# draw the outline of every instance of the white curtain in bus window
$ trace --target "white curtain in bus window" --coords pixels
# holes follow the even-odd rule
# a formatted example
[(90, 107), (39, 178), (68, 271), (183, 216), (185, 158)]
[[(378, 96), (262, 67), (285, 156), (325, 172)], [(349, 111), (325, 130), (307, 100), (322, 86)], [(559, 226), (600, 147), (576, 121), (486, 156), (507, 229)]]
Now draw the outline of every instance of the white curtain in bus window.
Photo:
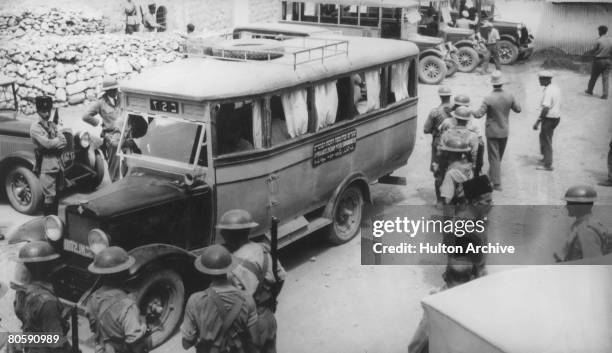
[(332, 81), (314, 87), (315, 105), (317, 120), (317, 130), (333, 124), (335, 123), (338, 106), (338, 97), (336, 81)]
[(296, 91), (289, 92), (281, 95), (281, 99), (286, 121), (287, 128), (289, 135), (293, 138), (306, 133), (308, 129), (307, 92), (304, 88)]
[(263, 133), (262, 129), (263, 115), (263, 105), (261, 100), (255, 100), (253, 103), (252, 115), (253, 119), (253, 142), (254, 148), (263, 148)]
[(392, 65), (391, 80), (391, 90), (395, 97), (395, 101), (397, 102), (405, 99), (409, 97), (408, 90), (408, 78), (409, 62), (403, 62)]
[(367, 108), (366, 113), (380, 108), (380, 68), (375, 70), (365, 72), (365, 77), (367, 92)]

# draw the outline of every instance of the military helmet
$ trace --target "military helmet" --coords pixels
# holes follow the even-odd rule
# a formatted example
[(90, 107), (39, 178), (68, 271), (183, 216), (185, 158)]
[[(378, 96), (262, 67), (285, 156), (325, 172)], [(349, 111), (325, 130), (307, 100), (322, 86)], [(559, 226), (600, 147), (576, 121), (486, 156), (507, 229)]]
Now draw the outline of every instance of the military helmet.
[(452, 130), (450, 130), (442, 136), (442, 145), (440, 148), (441, 150), (451, 152), (467, 152), (471, 150), (468, 141), (460, 135), (454, 134)]
[(48, 242), (44, 241), (33, 241), (24, 245), (20, 250), (17, 257), (16, 261), (22, 263), (31, 263), (44, 262), (54, 260), (60, 257), (60, 256), (55, 250)]
[(470, 104), (470, 100), (469, 96), (462, 94), (458, 95), (457, 94), (454, 98), (454, 104), (462, 106), (469, 106)]
[(441, 86), (438, 90), (438, 95), (441, 96), (451, 96), (452, 94), (452, 93), (451, 89), (447, 86)]
[(461, 106), (454, 110), (452, 114), (454, 118), (461, 120), (470, 120), (472, 116), (472, 113), (470, 109), (465, 106)]
[(593, 203), (597, 197), (597, 192), (591, 186), (585, 185), (576, 185), (571, 187), (567, 190), (563, 199), (568, 202), (581, 203)]
[(197, 257), (194, 263), (197, 270), (205, 274), (212, 275), (219, 275), (226, 274), (233, 270), (237, 265), (237, 261), (227, 249), (220, 245), (216, 244), (207, 247), (202, 251), (201, 255)]
[(96, 254), (92, 263), (88, 267), (89, 271), (95, 274), (112, 274), (124, 271), (128, 269), (135, 263), (135, 259), (131, 256), (122, 248), (116, 246), (112, 246), (102, 250), (97, 254)]
[(251, 229), (257, 227), (258, 223), (254, 222), (251, 215), (248, 211), (240, 209), (231, 209), (233, 210), (226, 211), (221, 217), (216, 227), (218, 229), (232, 230)]
[(35, 98), (35, 102), (36, 110), (46, 112), (51, 111), (51, 110), (53, 106), (53, 101), (51, 97), (49, 96), (36, 96)]

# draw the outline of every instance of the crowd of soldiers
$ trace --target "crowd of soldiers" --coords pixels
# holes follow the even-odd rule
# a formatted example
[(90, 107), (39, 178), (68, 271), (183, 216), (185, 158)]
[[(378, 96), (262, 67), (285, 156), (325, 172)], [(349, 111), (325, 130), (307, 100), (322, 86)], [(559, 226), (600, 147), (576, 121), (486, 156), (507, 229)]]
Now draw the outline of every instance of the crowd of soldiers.
[[(223, 214), (217, 226), (226, 244), (207, 246), (195, 260), (194, 267), (205, 276), (210, 284), (205, 290), (193, 293), (187, 301), (183, 322), (180, 329), (184, 349), (195, 347), (196, 352), (205, 353), (276, 352), (276, 339), (277, 325), (275, 317), (276, 301), (284, 282), (285, 272), (278, 260), (273, 260), (268, 244), (249, 241), (250, 230), (258, 226), (246, 210), (231, 210)], [(142, 353), (152, 349), (151, 330), (144, 321), (135, 300), (123, 288), (135, 259), (120, 247), (112, 246), (98, 252), (87, 270), (100, 277), (86, 300), (86, 313), (96, 345), (96, 353)], [(24, 266), (19, 267), (13, 287), (17, 290), (14, 305), (16, 316), (21, 320), (23, 333), (56, 334), (63, 339), (52, 345), (15, 347), (27, 353), (50, 352), (62, 353), (72, 351), (70, 342), (65, 338), (69, 328), (67, 311), (60, 301), (49, 278), (55, 267), (59, 255), (49, 243), (44, 241), (32, 241), (21, 247), (16, 261)]]

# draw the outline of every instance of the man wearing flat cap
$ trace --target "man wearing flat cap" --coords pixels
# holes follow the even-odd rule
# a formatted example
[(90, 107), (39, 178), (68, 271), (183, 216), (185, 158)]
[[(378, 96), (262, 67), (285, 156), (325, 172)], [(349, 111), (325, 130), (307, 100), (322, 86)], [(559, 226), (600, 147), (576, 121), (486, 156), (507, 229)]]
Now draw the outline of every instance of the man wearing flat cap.
[(98, 126), (101, 122), (102, 126), (102, 137), (104, 141), (102, 149), (105, 153), (107, 159), (109, 171), (109, 175), (112, 181), (119, 179), (119, 159), (116, 157), (118, 141), (118, 137), (121, 129), (120, 118), (121, 110), (118, 89), (118, 82), (113, 78), (104, 78), (102, 85), (102, 92), (98, 100), (92, 104), (82, 118), (83, 121), (93, 126)]
[(67, 144), (65, 137), (59, 132), (55, 123), (50, 120), (53, 103), (52, 98), (48, 96), (39, 96), (35, 98), (36, 109), (40, 119), (30, 126), (30, 136), (35, 146), (36, 156), (36, 162), (35, 171), (39, 178), (44, 198), (44, 205), (43, 209), (45, 215), (57, 214), (58, 204), (57, 193), (62, 187), (64, 179), (63, 174), (63, 166), (60, 162), (60, 156)]
[(552, 143), (554, 130), (560, 122), (561, 92), (558, 86), (552, 83), (553, 74), (549, 71), (542, 71), (538, 73), (540, 85), (544, 87), (540, 115), (532, 128), (536, 131), (541, 123), (541, 128), (539, 136), (540, 146), (540, 152), (543, 157), (542, 162), (543, 166), (537, 167), (538, 170), (553, 171), (553, 148)]

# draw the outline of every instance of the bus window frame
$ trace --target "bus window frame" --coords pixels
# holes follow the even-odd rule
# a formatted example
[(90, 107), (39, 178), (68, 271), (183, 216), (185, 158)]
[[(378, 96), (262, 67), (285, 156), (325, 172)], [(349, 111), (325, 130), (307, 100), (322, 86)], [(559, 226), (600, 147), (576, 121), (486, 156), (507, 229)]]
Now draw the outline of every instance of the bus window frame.
[(185, 169), (186, 168), (194, 170), (202, 168), (207, 175), (210, 170), (212, 161), (210, 151), (209, 151), (207, 156), (208, 166), (202, 166), (198, 164), (199, 158), (202, 151), (202, 145), (203, 139), (206, 134), (210, 134), (210, 122), (207, 122), (206, 119), (200, 120), (187, 119), (179, 116), (171, 116), (149, 112), (145, 112), (129, 109), (125, 109), (122, 115), (124, 116), (124, 120), (119, 142), (123, 142), (128, 121), (127, 117), (130, 115), (136, 115), (141, 116), (146, 119), (152, 118), (154, 119), (159, 118), (182, 122), (185, 123), (191, 123), (197, 126), (203, 126), (198, 141), (198, 149), (194, 157), (193, 163), (180, 162), (168, 159), (152, 156), (144, 156), (137, 154), (127, 154), (123, 153), (121, 148), (118, 148), (117, 155), (122, 158), (132, 158), (144, 162), (150, 162), (168, 165), (177, 168)]
[[(376, 115), (385, 111), (394, 109), (398, 106), (418, 100), (417, 90), (418, 84), (418, 78), (414, 77), (412, 82), (409, 78), (417, 74), (416, 67), (418, 63), (418, 56), (414, 55), (398, 60), (390, 61), (350, 71), (337, 75), (326, 77), (322, 79), (259, 94), (239, 97), (233, 97), (229, 99), (209, 101), (209, 110), (217, 104), (235, 103), (240, 101), (260, 99), (264, 101), (263, 136), (263, 143), (262, 148), (225, 154), (221, 155), (216, 154), (216, 116), (210, 111), (210, 118), (211, 142), (214, 146), (211, 151), (213, 163), (218, 160), (240, 160), (244, 157), (252, 155), (255, 160), (264, 159), (269, 155), (288, 149), (305, 141), (332, 130), (340, 130), (354, 123), (360, 124), (369, 119), (372, 115)], [(359, 114), (350, 119), (341, 120), (316, 131), (311, 131), (311, 124), (314, 114), (314, 110), (309, 110), (309, 121), (307, 133), (294, 137), (275, 145), (271, 145), (271, 115), (270, 98), (275, 95), (280, 95), (289, 91), (301, 89), (314, 90), (314, 86), (345, 77), (377, 69), (382, 69), (401, 62), (410, 62), (408, 86), (409, 94), (413, 89), (416, 95), (410, 95), (402, 101), (385, 104), (381, 101), (380, 108), (363, 114)], [(410, 86), (411, 82), (415, 85), (414, 89)], [(381, 85), (381, 95), (383, 89)]]

